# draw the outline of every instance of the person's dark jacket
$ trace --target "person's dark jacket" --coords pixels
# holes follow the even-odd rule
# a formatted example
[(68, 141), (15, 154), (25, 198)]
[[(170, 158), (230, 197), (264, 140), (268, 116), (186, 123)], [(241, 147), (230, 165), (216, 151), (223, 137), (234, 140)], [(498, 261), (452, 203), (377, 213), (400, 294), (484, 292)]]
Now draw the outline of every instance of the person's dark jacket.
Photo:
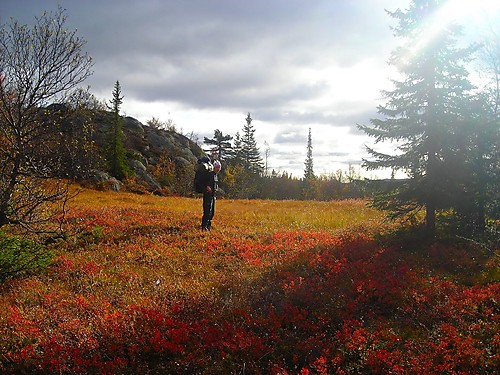
[[(214, 194), (216, 189), (216, 185), (215, 174), (212, 169), (203, 174), (202, 175), (202, 186), (204, 186), (204, 192), (202, 193), (207, 193)], [(209, 186), (210, 190), (207, 188)]]
[[(213, 194), (216, 189), (216, 180), (214, 170), (209, 158), (205, 157), (198, 160), (198, 165), (199, 163), (195, 176), (195, 188), (198, 193), (207, 194), (205, 193)], [(210, 189), (206, 188), (209, 187)]]

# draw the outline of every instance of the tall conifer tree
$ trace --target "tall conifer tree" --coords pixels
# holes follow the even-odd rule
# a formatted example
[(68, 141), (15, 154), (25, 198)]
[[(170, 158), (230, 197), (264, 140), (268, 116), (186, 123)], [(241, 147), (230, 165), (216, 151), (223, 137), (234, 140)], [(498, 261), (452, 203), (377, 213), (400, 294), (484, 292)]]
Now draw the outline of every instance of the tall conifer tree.
[(457, 126), (463, 118), (467, 116), (466, 111), (470, 97), (469, 92), (473, 87), (468, 80), (464, 64), (470, 61), (473, 48), (458, 48), (456, 38), (461, 34), (455, 25), (443, 23), (442, 5), (447, 2), (438, 0), (413, 0), (406, 11), (398, 10), (388, 14), (399, 22), (394, 29), (394, 36), (404, 39), (404, 44), (393, 52), (390, 63), (397, 67), (403, 78), (399, 80), (394, 80), (394, 90), (382, 92), (387, 100), (386, 104), (378, 107), (378, 113), (384, 117), (371, 120), (371, 126), (360, 126), (368, 135), (374, 137), (376, 142), (389, 141), (398, 143), (398, 152), (393, 155), (378, 152), (371, 148), (367, 150), (376, 159), (371, 161), (365, 160), (363, 165), (369, 169), (388, 168), (405, 171), (410, 178), (405, 184), (397, 189), (374, 200), (374, 205), (379, 208), (389, 210), (394, 218), (414, 214), (421, 209), (425, 209), (426, 228), (429, 235), (433, 237), (435, 230), (436, 212), (451, 206), (449, 189), (454, 183), (454, 176), (450, 175), (450, 161), (455, 155)]
[(312, 141), (311, 128), (309, 128), (307, 147), (306, 159), (305, 164), (304, 177), (302, 189), (302, 199), (312, 199), (316, 198), (317, 194), (316, 178), (314, 174), (313, 166), (312, 145)]
[(116, 81), (113, 91), (113, 97), (109, 104), (111, 104), (110, 108), (112, 112), (111, 128), (110, 141), (108, 155), (108, 161), (110, 172), (113, 176), (121, 180), (129, 175), (131, 172), (127, 165), (126, 152), (123, 142), (122, 118), (120, 114), (120, 108), (123, 101), (123, 96), (121, 96), (121, 89), (119, 81)]
[(307, 147), (307, 151), (305, 164), (304, 177), (305, 180), (311, 180), (315, 178), (314, 170), (313, 166), (312, 141), (311, 128), (309, 128)]
[(252, 124), (252, 119), (249, 112), (248, 115), (245, 120), (246, 120), (246, 124), (243, 129), (243, 133), (240, 140), (241, 142), (241, 156), (243, 164), (243, 167), (253, 173), (260, 175), (263, 173), (264, 168), (262, 158), (258, 147), (255, 138), (255, 129)]

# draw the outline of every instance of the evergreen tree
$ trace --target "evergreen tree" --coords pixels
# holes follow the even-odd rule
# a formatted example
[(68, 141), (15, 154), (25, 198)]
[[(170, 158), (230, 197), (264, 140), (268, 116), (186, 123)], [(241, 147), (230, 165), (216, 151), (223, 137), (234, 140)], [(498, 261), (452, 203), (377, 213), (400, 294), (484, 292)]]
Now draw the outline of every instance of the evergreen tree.
[(311, 128), (309, 128), (307, 147), (307, 151), (305, 164), (304, 177), (305, 180), (312, 180), (316, 177), (315, 176), (313, 168), (312, 144)]
[(249, 112), (246, 118), (246, 124), (243, 129), (243, 134), (240, 140), (241, 142), (241, 147), (240, 152), (243, 165), (242, 166), (246, 169), (255, 174), (261, 175), (264, 169), (263, 162), (261, 157), (260, 152), (257, 146), (255, 138), (255, 130), (252, 124), (252, 119)]
[(311, 128), (309, 128), (306, 159), (305, 163), (304, 178), (302, 182), (302, 198), (310, 200), (311, 199), (315, 199), (317, 195), (316, 188), (316, 178), (314, 174), (313, 166), (312, 147), (312, 143)]
[(230, 159), (230, 164), (234, 166), (238, 165), (242, 166), (243, 164), (242, 143), (240, 135), (238, 131), (235, 135)]
[(224, 135), (218, 128), (214, 132), (214, 137), (211, 139), (204, 137), (204, 144), (215, 146), (213, 150), (217, 155), (218, 160), (222, 161), (226, 161), (231, 154), (232, 148), (230, 140), (233, 138), (229, 135)]
[(413, 216), (421, 209), (425, 209), (425, 221), (428, 234), (433, 237), (435, 230), (436, 211), (451, 207), (449, 187), (455, 184), (456, 176), (451, 175), (450, 160), (459, 161), (456, 157), (458, 127), (467, 116), (466, 111), (470, 100), (469, 91), (473, 88), (467, 78), (467, 72), (463, 65), (469, 61), (474, 47), (458, 48), (456, 39), (460, 30), (454, 25), (442, 23), (438, 29), (440, 5), (445, 2), (438, 0), (413, 0), (406, 12), (399, 10), (388, 13), (399, 22), (394, 29), (395, 36), (404, 39), (406, 43), (393, 52), (390, 63), (396, 66), (404, 78), (400, 81), (394, 80), (394, 90), (383, 92), (388, 104), (378, 107), (378, 113), (386, 118), (371, 119), (372, 126), (360, 126), (368, 135), (374, 137), (377, 142), (389, 140), (397, 143), (399, 152), (394, 155), (385, 154), (368, 147), (369, 153), (375, 157), (374, 161), (364, 161), (364, 166), (369, 169), (388, 168), (405, 171), (410, 177), (405, 184), (387, 194), (378, 196), (373, 203), (375, 207), (389, 210), (393, 218), (409, 215)]
[(112, 112), (110, 139), (108, 154), (108, 164), (110, 173), (115, 177), (121, 180), (131, 174), (131, 172), (127, 164), (126, 155), (126, 151), (123, 145), (122, 117), (120, 115), (120, 107), (123, 101), (123, 97), (121, 95), (121, 88), (118, 80), (116, 82), (113, 91), (113, 97), (109, 104), (111, 104), (110, 109)]
[(228, 168), (226, 168), (226, 174), (222, 180), (222, 184), (227, 184), (228, 191), (228, 195), (241, 198), (256, 198), (260, 196), (262, 187), (262, 183), (261, 179), (264, 169), (263, 163), (254, 137), (255, 130), (251, 124), (252, 120), (249, 112), (246, 120), (246, 124), (243, 129), (243, 135), (236, 133), (231, 155), (228, 161)]

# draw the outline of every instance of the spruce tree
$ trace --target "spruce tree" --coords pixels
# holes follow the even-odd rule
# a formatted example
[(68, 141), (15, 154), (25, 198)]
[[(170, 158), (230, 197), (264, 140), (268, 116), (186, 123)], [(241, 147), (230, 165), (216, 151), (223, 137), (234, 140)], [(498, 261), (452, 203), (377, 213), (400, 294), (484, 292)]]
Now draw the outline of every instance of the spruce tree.
[(309, 128), (307, 147), (307, 151), (305, 164), (304, 177), (302, 189), (302, 199), (314, 199), (316, 196), (316, 186), (315, 179), (316, 179), (313, 168), (312, 145), (312, 141), (311, 128)]
[(243, 166), (242, 145), (241, 137), (238, 131), (235, 135), (230, 158), (230, 164), (234, 166), (238, 165)]
[(245, 120), (246, 120), (246, 124), (243, 129), (243, 134), (240, 139), (241, 143), (241, 148), (240, 150), (243, 167), (248, 170), (252, 173), (260, 175), (262, 174), (264, 169), (263, 162), (261, 157), (260, 152), (257, 146), (255, 138), (255, 130), (252, 124), (252, 119), (249, 112), (248, 115)]
[(440, 7), (445, 1), (435, 0), (413, 0), (406, 11), (387, 12), (399, 22), (394, 29), (394, 36), (404, 39), (404, 44), (393, 52), (390, 63), (397, 67), (403, 78), (399, 80), (394, 80), (394, 90), (383, 92), (387, 103), (378, 107), (378, 112), (383, 118), (371, 119), (371, 126), (360, 126), (368, 135), (375, 138), (376, 142), (389, 141), (398, 143), (398, 151), (392, 155), (379, 152), (369, 147), (368, 152), (376, 159), (371, 161), (364, 160), (364, 166), (371, 170), (385, 168), (404, 171), (410, 178), (395, 190), (377, 197), (373, 203), (375, 207), (388, 210), (393, 218), (404, 216), (414, 217), (420, 209), (425, 209), (425, 221), (427, 232), (431, 237), (435, 234), (436, 212), (451, 207), (449, 187), (454, 185), (456, 176), (450, 175), (452, 160), (457, 161), (456, 152), (458, 139), (454, 136), (461, 131), (458, 127), (467, 116), (466, 112), (470, 98), (469, 92), (473, 87), (467, 78), (468, 74), (464, 66), (470, 60), (474, 47), (458, 48), (456, 38), (460, 35), (459, 28), (451, 24), (441, 23), (439, 16)]
[(304, 177), (305, 180), (313, 180), (315, 177), (313, 166), (312, 145), (312, 141), (311, 128), (309, 128), (307, 147), (307, 151), (305, 164)]
[(110, 109), (112, 113), (110, 140), (108, 154), (108, 164), (111, 175), (121, 180), (132, 174), (127, 164), (126, 153), (125, 147), (123, 145), (123, 129), (122, 118), (120, 114), (120, 107), (123, 101), (123, 96), (121, 96), (121, 89), (119, 81), (116, 81), (113, 91)]

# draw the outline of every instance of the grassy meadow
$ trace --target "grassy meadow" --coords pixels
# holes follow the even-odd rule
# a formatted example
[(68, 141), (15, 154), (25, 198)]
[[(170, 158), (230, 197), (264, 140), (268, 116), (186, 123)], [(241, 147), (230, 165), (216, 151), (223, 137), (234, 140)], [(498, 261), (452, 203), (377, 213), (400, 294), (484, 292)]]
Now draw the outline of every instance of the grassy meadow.
[(83, 373), (130, 374), (427, 374), (494, 374), (500, 367), (498, 250), (453, 243), (426, 244), (398, 239), (389, 233), (396, 228), (361, 200), (329, 202), (217, 200), (212, 232), (201, 232), (201, 199), (113, 193), (82, 189), (71, 203), (67, 216), (69, 238), (53, 245), (53, 263), (44, 272), (10, 280), (0, 287), (0, 372), (10, 374)]

